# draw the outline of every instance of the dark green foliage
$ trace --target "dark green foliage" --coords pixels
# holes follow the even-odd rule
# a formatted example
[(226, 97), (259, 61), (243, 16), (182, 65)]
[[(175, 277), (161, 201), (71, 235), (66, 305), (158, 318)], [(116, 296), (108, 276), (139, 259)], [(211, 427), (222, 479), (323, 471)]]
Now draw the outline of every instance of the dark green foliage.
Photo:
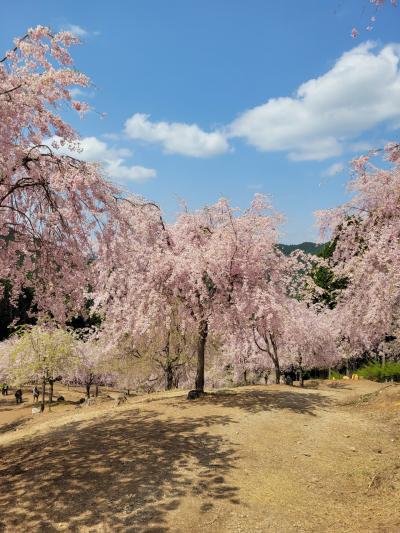
[[(335, 276), (332, 269), (327, 266), (316, 265), (311, 272), (311, 276), (315, 284), (324, 291), (320, 294), (315, 294), (313, 299), (314, 303), (320, 303), (332, 309), (336, 306), (337, 299), (341, 291), (347, 287), (348, 282), (347, 278), (339, 278)], [(327, 243), (325, 243), (317, 255), (324, 259), (328, 259), (332, 257), (336, 247), (336, 239), (335, 239)]]
[(209, 297), (211, 298), (214, 296), (217, 289), (217, 288), (213, 281), (207, 272), (204, 272), (202, 278), (203, 281), (207, 289)]
[(361, 377), (371, 380), (381, 382), (393, 380), (394, 381), (400, 381), (400, 362), (389, 362), (384, 365), (382, 365), (376, 361), (365, 366), (357, 371), (357, 374)]
[(278, 248), (286, 255), (291, 255), (289, 254), (296, 250), (301, 250), (309, 254), (314, 255), (318, 255), (321, 251), (325, 245), (323, 244), (318, 244), (311, 242), (305, 242), (298, 244), (278, 244)]
[(315, 294), (313, 299), (314, 303), (321, 303), (332, 309), (336, 306), (338, 296), (341, 291), (346, 288), (348, 283), (346, 278), (339, 278), (335, 277), (333, 272), (329, 267), (321, 266), (316, 266), (311, 273), (314, 283), (324, 291), (320, 294)]
[(91, 313), (90, 311), (93, 305), (93, 301), (94, 300), (90, 299), (86, 301), (84, 313), (79, 315), (72, 318), (67, 322), (67, 326), (73, 329), (78, 330), (82, 330), (87, 328), (100, 327), (102, 320), (101, 316), (95, 313)]
[[(8, 280), (0, 280), (0, 341), (7, 338), (19, 327), (23, 325), (33, 325), (37, 322), (35, 315), (38, 312), (36, 306), (32, 304), (34, 297), (34, 290), (29, 287), (24, 288), (19, 296), (16, 304), (12, 303), (10, 298), (11, 292), (11, 286)], [(101, 323), (101, 317), (96, 314), (91, 314), (90, 310), (93, 305), (93, 300), (88, 300), (83, 314), (72, 318), (66, 325), (74, 329), (81, 329), (95, 327), (99, 327)]]
[[(316, 265), (312, 270), (311, 276), (315, 284), (324, 290), (322, 294), (314, 294), (313, 303), (321, 303), (330, 308), (334, 308), (337, 302), (337, 298), (341, 290), (347, 288), (347, 280), (344, 278), (336, 278), (333, 273), (333, 270), (328, 267)], [(312, 242), (306, 242), (296, 245), (279, 244), (278, 247), (285, 255), (288, 255), (296, 250), (301, 250), (308, 254), (317, 256), (326, 259), (331, 258), (335, 250), (337, 239), (319, 245)]]
[(10, 283), (6, 280), (0, 280), (0, 341), (6, 339), (16, 327), (27, 324), (36, 324), (36, 319), (29, 313), (35, 311), (32, 304), (34, 293), (32, 288), (25, 288), (20, 295), (16, 304), (12, 303), (10, 299), (11, 289)]
[(328, 259), (331, 258), (336, 248), (337, 240), (338, 239), (333, 239), (333, 240), (326, 243), (322, 245), (320, 250), (319, 251), (316, 255), (324, 259)]

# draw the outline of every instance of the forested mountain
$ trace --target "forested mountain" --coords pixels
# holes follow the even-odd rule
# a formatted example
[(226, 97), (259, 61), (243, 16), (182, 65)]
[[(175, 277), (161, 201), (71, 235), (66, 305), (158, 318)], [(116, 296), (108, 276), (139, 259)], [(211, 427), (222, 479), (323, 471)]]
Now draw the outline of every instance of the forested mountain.
[(303, 242), (299, 244), (279, 244), (279, 247), (284, 254), (288, 255), (295, 250), (300, 249), (307, 253), (317, 255), (324, 247), (325, 243), (319, 244), (312, 242)]

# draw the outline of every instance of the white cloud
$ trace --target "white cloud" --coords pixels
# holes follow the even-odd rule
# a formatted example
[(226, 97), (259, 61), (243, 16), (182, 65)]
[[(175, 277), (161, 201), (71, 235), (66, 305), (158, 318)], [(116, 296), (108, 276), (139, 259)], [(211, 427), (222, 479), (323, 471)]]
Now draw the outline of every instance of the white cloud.
[(80, 97), (85, 95), (85, 94), (83, 90), (79, 88), (73, 88), (69, 91), (71, 95), (74, 98)]
[(74, 24), (71, 24), (67, 23), (69, 24), (65, 24), (61, 27), (61, 31), (66, 31), (70, 32), (76, 36), (76, 37), (81, 38), (87, 37), (91, 35), (94, 36), (98, 36), (102, 33), (99, 31), (90, 31), (78, 25)]
[(154, 169), (148, 168), (141, 166), (127, 166), (122, 163), (122, 160), (109, 161), (106, 167), (107, 172), (115, 179), (122, 181), (144, 182), (156, 176), (156, 172)]
[(293, 97), (274, 98), (241, 114), (229, 127), (229, 136), (245, 138), (247, 142), (262, 151), (286, 151), (292, 160), (320, 160), (339, 155), (347, 148), (347, 143), (356, 139), (359, 135), (384, 122), (394, 121), (400, 117), (400, 76), (399, 67), (400, 45), (390, 45), (377, 52), (375, 43), (367, 42), (342, 55), (331, 70), (318, 78), (309, 80), (300, 86)]
[(328, 167), (322, 174), (323, 176), (328, 177), (333, 177), (338, 174), (344, 171), (345, 168), (343, 163), (339, 162), (337, 162)]
[(93, 91), (83, 90), (78, 87), (75, 87), (69, 90), (69, 91), (73, 99), (81, 99), (86, 100), (95, 96), (95, 92)]
[(129, 157), (133, 154), (131, 150), (124, 148), (111, 148), (104, 142), (95, 137), (85, 137), (80, 140), (79, 143), (81, 151), (80, 157), (86, 161), (100, 161), (98, 160), (106, 161), (113, 160), (117, 158), (124, 158)]
[(148, 114), (136, 113), (125, 122), (125, 133), (132, 139), (145, 141), (151, 143), (161, 144), (167, 153), (172, 153), (195, 157), (208, 157), (227, 152), (229, 149), (229, 145), (223, 133), (216, 131), (208, 133), (202, 130), (195, 124), (159, 122), (151, 122)]
[(374, 143), (365, 141), (360, 141), (353, 143), (352, 142), (349, 146), (349, 150), (353, 152), (358, 152), (365, 153), (378, 147), (386, 145), (388, 141), (384, 140), (378, 140)]
[(74, 24), (67, 24), (62, 27), (63, 31), (68, 31), (72, 33), (77, 37), (83, 37), (88, 36), (90, 32), (87, 30), (78, 25)]
[(50, 145), (57, 145), (57, 152), (90, 162), (97, 162), (102, 164), (105, 172), (112, 178), (119, 181), (127, 182), (131, 181), (136, 182), (143, 182), (156, 176), (156, 170), (139, 166), (130, 166), (124, 163), (126, 159), (132, 156), (131, 150), (124, 148), (119, 148), (109, 147), (105, 142), (100, 140), (95, 137), (86, 137), (81, 139), (79, 143), (79, 151), (74, 150), (70, 147), (58, 145), (61, 139), (54, 137), (46, 142)]
[(103, 137), (105, 139), (113, 141), (117, 141), (121, 140), (122, 137), (123, 136), (118, 133), (105, 133), (100, 136)]

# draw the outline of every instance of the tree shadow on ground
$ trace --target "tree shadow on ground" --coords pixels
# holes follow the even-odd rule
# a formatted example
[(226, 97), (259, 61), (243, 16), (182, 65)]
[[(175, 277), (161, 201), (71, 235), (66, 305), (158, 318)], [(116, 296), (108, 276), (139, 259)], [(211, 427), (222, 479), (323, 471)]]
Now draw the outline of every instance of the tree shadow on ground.
[(15, 398), (6, 397), (7, 399), (4, 398), (0, 399), (0, 412), (3, 412), (8, 411), (14, 408), (15, 408), (16, 402), (15, 403)]
[(4, 412), (22, 408), (27, 406), (27, 403), (29, 406), (29, 401), (28, 401), (24, 398), (22, 399), (22, 403), (18, 404), (17, 404), (15, 399), (13, 396), (10, 400), (0, 401), (0, 412)]
[(237, 497), (238, 488), (228, 484), (224, 478), (234, 466), (235, 451), (230, 443), (206, 430), (209, 426), (231, 423), (227, 417), (207, 416), (194, 419), (161, 420), (152, 414), (140, 414), (135, 410), (120, 413), (100, 422), (73, 423), (44, 436), (25, 442), (19, 442), (0, 451), (0, 473), (3, 489), (0, 493), (0, 531), (24, 531), (56, 532), (63, 528), (74, 533), (83, 529), (119, 532), (151, 533), (172, 531), (167, 525), (167, 514), (180, 506), (181, 499), (186, 495), (201, 497), (201, 511), (207, 512), (220, 500), (228, 500), (233, 504), (240, 503)]
[(24, 425), (28, 419), (28, 417), (23, 417), (9, 423), (4, 424), (0, 425), (0, 435), (4, 435), (6, 432), (13, 431)]
[(170, 394), (166, 395), (162, 392), (159, 396), (154, 396), (147, 398), (146, 398), (144, 394), (139, 396), (143, 403), (151, 403), (168, 400), (174, 399), (182, 397), (182, 392), (180, 391), (173, 395)]
[[(256, 413), (269, 411), (279, 409), (287, 409), (295, 413), (302, 414), (306, 414), (314, 416), (317, 409), (326, 408), (333, 404), (334, 400), (322, 394), (314, 392), (308, 392), (303, 389), (297, 392), (290, 390), (292, 388), (288, 387), (283, 390), (249, 390), (237, 388), (237, 389), (222, 390), (209, 393), (199, 399), (193, 401), (211, 405), (220, 406), (228, 408), (239, 408), (251, 413)], [(180, 408), (184, 408), (189, 405), (189, 401), (182, 398), (180, 402), (176, 404)]]
[(326, 385), (329, 389), (340, 390), (352, 390), (352, 384), (350, 381), (349, 383), (338, 381), (332, 381)]
[[(321, 385), (321, 384), (319, 381), (315, 380), (305, 380), (304, 383), (303, 388), (306, 389), (313, 389), (315, 390), (320, 389)], [(300, 386), (297, 382), (296, 385), (296, 386)]]

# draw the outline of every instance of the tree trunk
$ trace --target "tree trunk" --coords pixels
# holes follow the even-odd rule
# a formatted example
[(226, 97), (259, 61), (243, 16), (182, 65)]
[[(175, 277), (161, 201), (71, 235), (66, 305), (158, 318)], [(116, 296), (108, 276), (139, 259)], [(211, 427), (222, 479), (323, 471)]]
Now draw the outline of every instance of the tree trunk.
[(51, 404), (53, 400), (54, 381), (55, 380), (50, 379), (49, 382), (49, 401), (48, 406), (50, 412), (51, 409)]
[(247, 385), (247, 370), (244, 370), (243, 375), (244, 386), (245, 385)]
[(304, 379), (303, 370), (301, 366), (299, 368), (299, 381), (300, 387), (304, 387)]
[(170, 358), (170, 347), (171, 329), (169, 329), (165, 346), (163, 351), (165, 358), (165, 364), (161, 365), (164, 371), (165, 383), (165, 390), (171, 390), (173, 386), (173, 369), (172, 364)]
[(86, 394), (87, 398), (90, 398), (90, 393), (91, 383), (87, 383), (85, 384), (86, 388)]
[(300, 387), (304, 387), (304, 378), (302, 364), (302, 356), (300, 356), (299, 359), (298, 363), (299, 365), (298, 369), (299, 373), (299, 383)]
[(45, 408), (45, 401), (46, 383), (46, 377), (43, 377), (42, 384), (42, 394), (41, 407), (41, 411), (43, 412)]
[(274, 361), (275, 373), (275, 382), (276, 384), (280, 384), (280, 368), (279, 361), (275, 360), (277, 361)]
[(205, 379), (204, 375), (205, 367), (205, 351), (207, 339), (208, 331), (208, 320), (201, 320), (199, 327), (198, 335), (197, 358), (197, 370), (195, 382), (195, 388), (197, 391), (204, 392), (204, 383)]
[(171, 390), (173, 387), (174, 380), (174, 376), (173, 369), (171, 364), (167, 364), (164, 370), (165, 374), (165, 390)]
[(95, 396), (97, 399), (99, 392), (99, 388), (98, 384), (96, 384), (95, 389)]
[(267, 337), (268, 352), (274, 364), (275, 372), (275, 383), (278, 384), (280, 383), (280, 368), (277, 345), (273, 334), (269, 334), (269, 337)]

